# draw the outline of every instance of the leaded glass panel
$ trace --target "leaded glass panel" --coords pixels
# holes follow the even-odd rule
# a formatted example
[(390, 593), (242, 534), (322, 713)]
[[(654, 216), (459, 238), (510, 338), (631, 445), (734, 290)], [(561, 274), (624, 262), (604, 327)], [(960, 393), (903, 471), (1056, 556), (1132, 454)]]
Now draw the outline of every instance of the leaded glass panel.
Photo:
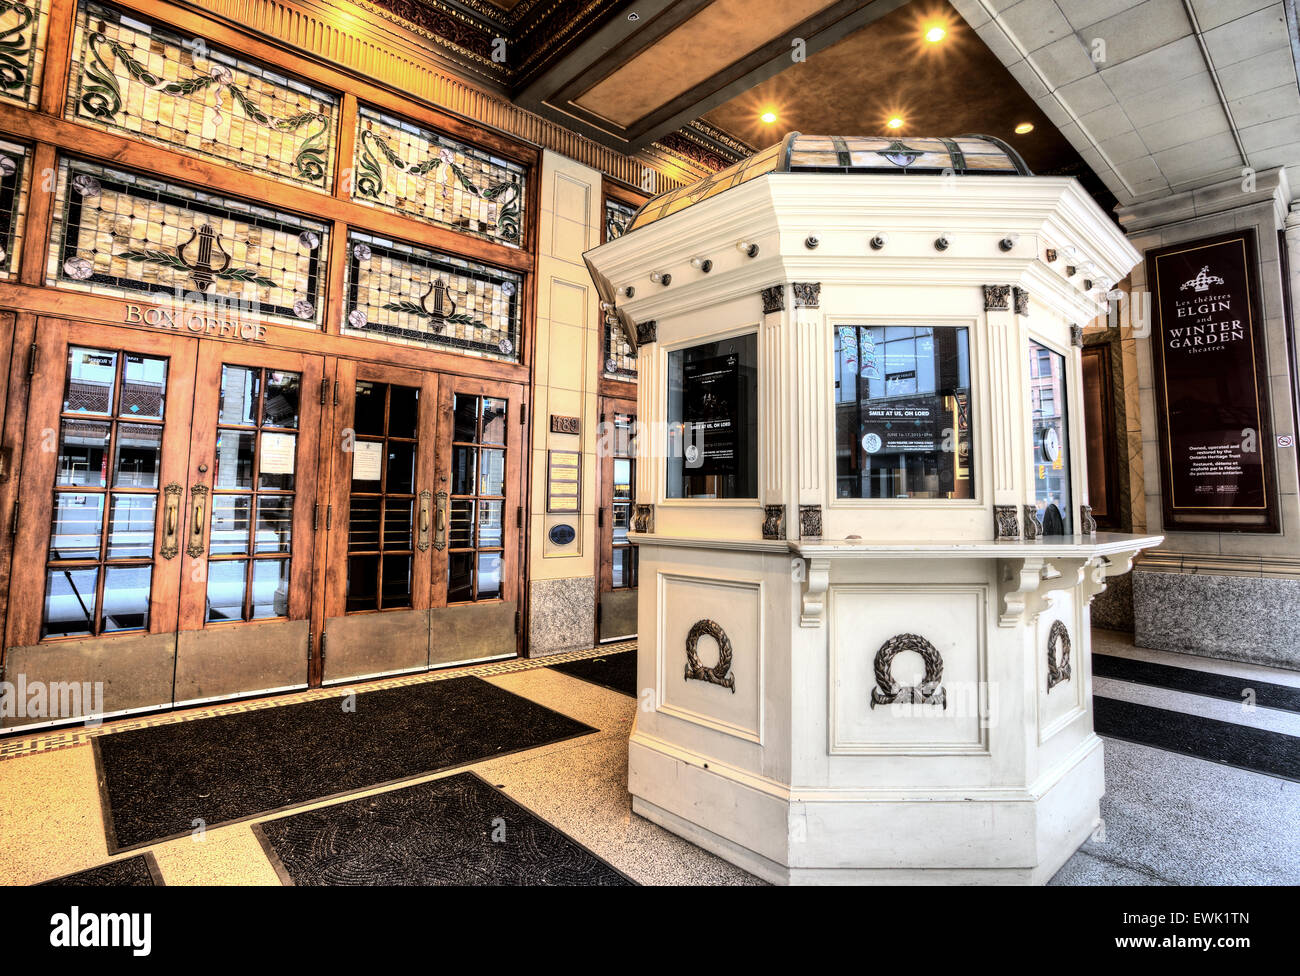
[(276, 317), (319, 326), (323, 317), (328, 225), (247, 202), (85, 162), (65, 160), (60, 163), (48, 283), (106, 294), (139, 292), (193, 294), (246, 308), (260, 318)]
[(25, 147), (0, 140), (0, 279), (12, 278), (16, 272), (26, 211), (30, 162), (30, 150)]
[(420, 218), (472, 236), (520, 247), (524, 217), (525, 167), (409, 122), (362, 107), (359, 111), (355, 156), (354, 199)]
[(0, 98), (32, 107), (37, 106), (48, 26), (49, 0), (0, 0)]
[[(611, 377), (628, 380), (636, 380), (636, 354), (629, 343), (615, 315), (605, 317), (604, 333), (605, 355), (605, 374)], [(605, 241), (613, 240), (625, 233), (636, 212), (635, 208), (609, 198), (605, 199)]]
[(349, 236), (346, 334), (376, 336), (395, 341), (483, 354), (519, 361), (520, 295), (522, 276), (509, 270), (491, 267), (400, 242), (355, 232)]
[(255, 65), (204, 40), (88, 0), (78, 6), (66, 117), (163, 143), (187, 153), (215, 157), (244, 169), (328, 190), (333, 177), (337, 98), (301, 81)]

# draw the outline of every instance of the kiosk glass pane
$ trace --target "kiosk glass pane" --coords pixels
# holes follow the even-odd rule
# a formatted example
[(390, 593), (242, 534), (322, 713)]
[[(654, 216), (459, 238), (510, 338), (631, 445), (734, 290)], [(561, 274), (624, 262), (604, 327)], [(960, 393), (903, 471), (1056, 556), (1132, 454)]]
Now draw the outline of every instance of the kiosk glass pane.
[(837, 498), (972, 499), (975, 493), (968, 329), (957, 327), (873, 327), (850, 325), (835, 328), (835, 402)]
[(1037, 517), (1044, 535), (1073, 534), (1072, 506), (1065, 371), (1065, 357), (1031, 340), (1029, 346), (1029, 370), (1031, 386), (1031, 408), (1032, 440), (1031, 473)]
[(671, 498), (704, 499), (757, 498), (757, 335), (752, 333), (669, 352), (667, 495)]

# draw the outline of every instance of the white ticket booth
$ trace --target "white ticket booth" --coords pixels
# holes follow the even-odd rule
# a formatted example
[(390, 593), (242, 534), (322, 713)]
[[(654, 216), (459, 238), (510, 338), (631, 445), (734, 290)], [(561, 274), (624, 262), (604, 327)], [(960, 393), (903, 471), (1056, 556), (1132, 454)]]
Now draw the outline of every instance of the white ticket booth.
[(1107, 293), (1140, 257), (1074, 178), (1034, 177), (1006, 144), (984, 137), (886, 139), (795, 135), (699, 184), (655, 197), (636, 215), (627, 234), (586, 254), (606, 315), (617, 317), (637, 347), (639, 435), (633, 540), (640, 546), (639, 685), (644, 691), (628, 748), (634, 811), (766, 879), (784, 883), (1040, 883), (1049, 879), (1097, 826), (1104, 751), (1092, 723), (1089, 602), (1158, 538), (1096, 533), (1087, 507), (1079, 326), (1104, 310)]

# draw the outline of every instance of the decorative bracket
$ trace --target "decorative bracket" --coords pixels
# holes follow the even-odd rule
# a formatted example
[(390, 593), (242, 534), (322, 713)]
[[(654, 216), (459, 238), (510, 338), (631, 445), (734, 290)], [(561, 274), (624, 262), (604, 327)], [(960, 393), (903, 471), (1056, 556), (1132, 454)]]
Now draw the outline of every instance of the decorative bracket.
[(804, 628), (820, 628), (825, 608), (825, 596), (829, 586), (829, 575), (831, 560), (826, 557), (810, 557), (805, 560), (805, 587), (801, 605), (800, 626)]
[(999, 560), (998, 569), (999, 626), (1010, 628), (1023, 621), (1031, 624), (1048, 605), (1048, 597), (1052, 592), (1073, 588), (1084, 583), (1090, 560), (1080, 558), (1055, 560), (1035, 557), (1031, 558)]

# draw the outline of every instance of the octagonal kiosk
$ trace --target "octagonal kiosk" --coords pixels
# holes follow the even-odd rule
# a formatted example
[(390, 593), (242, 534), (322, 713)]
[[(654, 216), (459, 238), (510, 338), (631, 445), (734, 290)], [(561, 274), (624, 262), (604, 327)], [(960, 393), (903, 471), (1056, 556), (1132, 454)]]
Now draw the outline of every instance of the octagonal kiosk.
[(768, 880), (779, 882), (1045, 882), (1095, 829), (1103, 791), (1102, 744), (1092, 725), (1089, 602), (1155, 538), (1097, 533), (1087, 506), (1079, 327), (1103, 310), (1106, 293), (1139, 256), (1074, 178), (1034, 177), (1006, 144), (985, 137), (881, 139), (794, 135), (738, 165), (646, 203), (625, 235), (586, 254), (609, 326), (621, 327), (637, 351), (639, 430), (632, 540), (639, 544), (639, 684), (643, 691), (629, 747), (629, 785), (635, 812)]

